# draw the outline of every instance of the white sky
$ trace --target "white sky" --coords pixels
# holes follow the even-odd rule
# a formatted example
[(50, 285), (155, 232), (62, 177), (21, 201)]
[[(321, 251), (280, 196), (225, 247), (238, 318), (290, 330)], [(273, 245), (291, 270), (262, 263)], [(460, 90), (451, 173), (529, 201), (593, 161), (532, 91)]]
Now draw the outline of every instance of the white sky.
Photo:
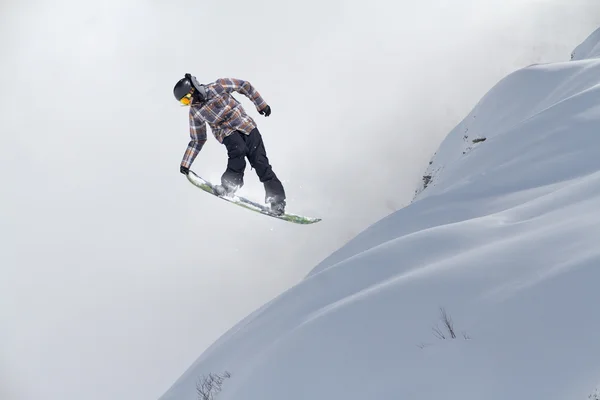
[[(5, 0), (0, 4), (0, 177), (3, 186), (0, 202), (0, 398), (10, 400), (48, 399), (127, 400), (158, 398), (219, 335), (250, 312), (299, 280), (317, 263), (371, 223), (409, 202), (429, 159), (443, 137), (491, 86), (512, 70), (536, 62), (568, 60), (570, 51), (598, 26), (600, 19), (595, 1), (420, 1), (305, 1), (297, 4), (268, 0), (226, 2), (114, 0), (86, 4), (72, 0), (26, 2)], [(187, 71), (204, 81), (228, 77), (248, 79), (274, 109), (270, 118), (259, 116), (247, 100), (238, 96), (259, 125), (271, 163), (287, 188), (289, 211), (325, 218), (317, 226), (298, 226), (259, 216), (208, 196), (191, 185), (177, 170), (188, 140), (187, 109), (180, 108), (172, 97), (172, 85)], [(226, 164), (225, 148), (211, 138), (191, 169), (211, 179), (220, 176)], [(262, 187), (248, 166), (246, 192), (261, 200)]]

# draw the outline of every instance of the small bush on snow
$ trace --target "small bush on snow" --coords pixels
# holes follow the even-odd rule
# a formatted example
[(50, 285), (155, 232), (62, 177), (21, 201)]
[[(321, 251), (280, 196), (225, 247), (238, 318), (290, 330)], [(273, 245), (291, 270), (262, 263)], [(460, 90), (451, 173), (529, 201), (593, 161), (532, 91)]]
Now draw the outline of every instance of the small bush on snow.
[(223, 381), (231, 376), (230, 372), (225, 371), (225, 373), (221, 375), (212, 373), (209, 373), (208, 376), (203, 376), (197, 384), (197, 388), (198, 400), (214, 400), (216, 395), (221, 391), (222, 387)]
[[(455, 339), (457, 336), (453, 321), (444, 308), (442, 307), (440, 310), (441, 315), (441, 319), (443, 326), (441, 329), (437, 324), (433, 329), (434, 335), (438, 338), (444, 340), (448, 338)], [(471, 339), (463, 330), (462, 335), (464, 339)]]
[[(442, 328), (437, 324), (432, 328), (434, 336), (441, 340), (452, 339), (456, 339), (458, 335), (451, 317), (450, 316), (443, 307), (440, 310), (440, 319), (442, 323)], [(471, 338), (465, 331), (461, 331), (461, 336), (466, 340), (470, 340)], [(422, 349), (430, 345), (426, 343), (422, 343), (416, 346)], [(596, 399), (591, 400), (600, 400), (600, 396)]]

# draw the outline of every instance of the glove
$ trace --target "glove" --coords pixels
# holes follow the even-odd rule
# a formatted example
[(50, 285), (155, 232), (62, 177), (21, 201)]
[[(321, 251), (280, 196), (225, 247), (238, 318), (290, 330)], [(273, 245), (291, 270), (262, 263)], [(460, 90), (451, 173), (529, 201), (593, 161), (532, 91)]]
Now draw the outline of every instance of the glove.
[(185, 175), (188, 175), (189, 173), (189, 168), (182, 165), (180, 167), (180, 172)]
[(269, 105), (266, 106), (266, 107), (259, 111), (259, 112), (261, 115), (265, 115), (267, 118), (271, 113), (271, 109)]

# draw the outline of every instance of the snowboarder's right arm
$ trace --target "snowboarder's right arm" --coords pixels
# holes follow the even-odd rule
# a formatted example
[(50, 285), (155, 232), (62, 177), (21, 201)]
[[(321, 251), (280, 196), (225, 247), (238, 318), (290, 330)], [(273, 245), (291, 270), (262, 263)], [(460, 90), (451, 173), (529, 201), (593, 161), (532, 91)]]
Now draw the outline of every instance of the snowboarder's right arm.
[(190, 130), (190, 138), (191, 138), (183, 157), (180, 168), (182, 172), (188, 170), (205, 143), (207, 139), (206, 121), (198, 117), (192, 112), (190, 112), (189, 122)]

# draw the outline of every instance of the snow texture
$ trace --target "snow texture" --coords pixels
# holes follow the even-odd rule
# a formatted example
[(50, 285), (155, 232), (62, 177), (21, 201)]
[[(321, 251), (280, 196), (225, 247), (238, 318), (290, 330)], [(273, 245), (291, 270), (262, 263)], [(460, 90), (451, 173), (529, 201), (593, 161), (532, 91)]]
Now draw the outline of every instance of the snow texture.
[[(600, 60), (600, 33), (596, 31), (574, 51), (574, 60), (523, 68), (503, 78), (444, 139), (426, 171), (424, 182), (410, 205), (377, 222), (315, 267), (305, 279), (241, 321), (208, 349), (163, 396), (162, 400), (197, 400), (196, 384), (204, 374), (230, 372), (218, 400), (392, 399), (499, 400), (542, 399), (546, 400), (598, 398), (600, 375), (600, 314), (598, 307), (600, 272)], [(441, 320), (441, 307), (451, 319), (456, 336), (452, 339)], [(439, 338), (438, 327), (446, 338)]]

